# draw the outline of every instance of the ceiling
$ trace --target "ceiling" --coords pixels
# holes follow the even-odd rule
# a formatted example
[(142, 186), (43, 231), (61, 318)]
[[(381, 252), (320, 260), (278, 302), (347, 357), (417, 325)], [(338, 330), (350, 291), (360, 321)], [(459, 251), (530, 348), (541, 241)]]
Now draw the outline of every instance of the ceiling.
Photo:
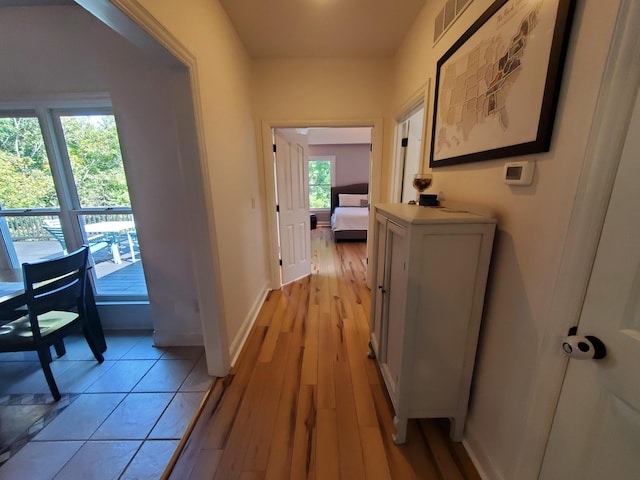
[(250, 55), (255, 58), (300, 57), (348, 57), (365, 56), (370, 57), (393, 56), (426, 0), (220, 0)]
[[(391, 57), (397, 50), (414, 20), (427, 0), (219, 0), (252, 58), (311, 57)], [(0, 7), (48, 5), (74, 5), (74, 0), (0, 0)]]

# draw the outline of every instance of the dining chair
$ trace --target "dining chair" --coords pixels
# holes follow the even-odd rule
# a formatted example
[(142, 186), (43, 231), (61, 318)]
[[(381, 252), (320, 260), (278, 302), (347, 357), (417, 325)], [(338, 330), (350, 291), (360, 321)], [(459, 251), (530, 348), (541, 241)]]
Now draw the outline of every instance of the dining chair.
[(85, 309), (85, 293), (87, 286), (87, 266), (89, 249), (86, 245), (76, 251), (55, 259), (34, 263), (26, 263), (22, 264), (24, 287), (25, 291), (23, 304), (12, 312), (2, 312), (2, 316), (18, 313), (24, 314), (18, 318), (0, 326), (0, 352), (36, 351), (49, 388), (54, 399), (58, 401), (61, 397), (50, 366), (52, 359), (50, 349), (53, 345), (59, 358), (65, 354), (64, 337), (81, 330), (97, 362), (102, 363), (104, 359), (89, 326)]

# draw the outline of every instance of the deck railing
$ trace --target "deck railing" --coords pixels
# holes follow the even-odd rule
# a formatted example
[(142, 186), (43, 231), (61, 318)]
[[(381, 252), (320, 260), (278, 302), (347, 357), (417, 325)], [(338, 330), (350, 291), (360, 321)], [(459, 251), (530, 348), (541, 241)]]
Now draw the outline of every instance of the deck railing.
[[(0, 217), (0, 221), (6, 221), (7, 226), (14, 242), (23, 241), (31, 241), (56, 240), (53, 236), (43, 228), (43, 220), (51, 220), (59, 218), (55, 215), (43, 216), (12, 216)], [(131, 214), (102, 214), (98, 215), (83, 215), (85, 224), (88, 224), (107, 221), (119, 221), (134, 220)]]

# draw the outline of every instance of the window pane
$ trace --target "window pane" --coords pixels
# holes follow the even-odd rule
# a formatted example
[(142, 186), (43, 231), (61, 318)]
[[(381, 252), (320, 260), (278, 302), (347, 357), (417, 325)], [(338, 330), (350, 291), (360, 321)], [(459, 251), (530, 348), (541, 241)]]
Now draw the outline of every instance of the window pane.
[(123, 215), (88, 215), (80, 216), (84, 219), (83, 233), (92, 253), (95, 266), (96, 282), (96, 295), (123, 295), (146, 296), (147, 292), (136, 229), (132, 214)]
[(320, 160), (318, 161), (309, 161), (309, 184), (311, 185), (318, 184), (331, 185), (331, 162), (327, 160)]
[(0, 119), (0, 208), (7, 209), (41, 208), (58, 207), (58, 201), (39, 123), (36, 117), (6, 117)]
[(310, 208), (315, 209), (330, 208), (330, 196), (331, 186), (309, 186), (309, 192), (310, 200), (309, 202)]
[(68, 153), (77, 189), (81, 207), (103, 207), (130, 206), (130, 202), (115, 121), (113, 115), (87, 115), (83, 116), (60, 116)]

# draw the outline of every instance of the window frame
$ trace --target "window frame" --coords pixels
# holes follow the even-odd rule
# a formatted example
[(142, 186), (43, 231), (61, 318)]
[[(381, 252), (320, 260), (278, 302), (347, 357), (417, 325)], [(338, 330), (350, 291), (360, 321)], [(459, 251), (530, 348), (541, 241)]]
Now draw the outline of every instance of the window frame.
[[(320, 161), (328, 161), (330, 164), (330, 178), (330, 184), (315, 184), (310, 183), (309, 179), (307, 174), (308, 188), (308, 192), (311, 192), (311, 187), (316, 186), (326, 186), (328, 185), (330, 189), (335, 186), (336, 166), (336, 155), (310, 155), (308, 158), (308, 163)], [(309, 202), (309, 208), (310, 212), (314, 213), (321, 212), (328, 212), (332, 209), (330, 204), (327, 208), (312, 208)], [(310, 197), (309, 200), (310, 203)]]
[[(84, 222), (83, 215), (134, 214), (131, 206), (82, 207), (80, 203), (61, 121), (61, 116), (88, 115), (115, 115), (109, 97), (97, 96), (86, 98), (61, 98), (26, 100), (19, 102), (0, 102), (0, 117), (34, 117), (38, 119), (59, 203), (59, 207), (7, 209), (0, 210), (0, 217), (19, 216), (58, 216), (63, 227), (67, 246), (71, 250), (75, 249), (87, 242), (80, 222)], [(0, 268), (19, 268), (18, 261), (7, 246), (9, 232), (1, 231), (0, 236)], [(143, 295), (109, 294), (96, 292), (96, 300), (109, 303), (148, 302), (148, 294)], [(93, 268), (89, 270), (92, 280), (96, 282), (96, 274)]]

